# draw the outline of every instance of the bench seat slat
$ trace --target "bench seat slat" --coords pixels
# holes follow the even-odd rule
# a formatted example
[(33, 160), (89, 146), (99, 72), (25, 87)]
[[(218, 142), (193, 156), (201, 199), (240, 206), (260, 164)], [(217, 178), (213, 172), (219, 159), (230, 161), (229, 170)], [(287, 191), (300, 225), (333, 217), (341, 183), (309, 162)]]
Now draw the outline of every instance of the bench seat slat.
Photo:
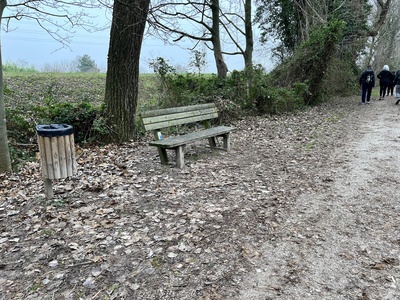
[(159, 122), (176, 119), (189, 118), (196, 116), (205, 115), (214, 115), (218, 116), (217, 110), (215, 106), (214, 108), (209, 108), (201, 110), (195, 110), (179, 112), (176, 112), (172, 114), (162, 114), (155, 116), (144, 116), (141, 114), (144, 124), (147, 124)]
[(170, 127), (184, 124), (193, 123), (201, 121), (213, 119), (218, 117), (217, 111), (207, 110), (208, 111), (196, 112), (195, 111), (188, 113), (179, 113), (172, 115), (165, 115), (157, 117), (147, 118), (143, 118), (143, 123), (146, 130), (152, 130)]
[(222, 126), (217, 126), (219, 127), (214, 127), (196, 132), (191, 133), (179, 136), (172, 137), (164, 139), (157, 141), (153, 141), (148, 144), (154, 146), (155, 146), (167, 149), (178, 147), (194, 141), (213, 137), (216, 136), (220, 136), (229, 133), (235, 129), (234, 127)]
[(172, 108), (162, 109), (158, 109), (150, 111), (144, 111), (140, 114), (142, 118), (156, 117), (156, 116), (173, 114), (177, 113), (195, 111), (199, 111), (204, 110), (209, 108), (213, 109), (217, 109), (214, 103), (208, 103), (206, 104), (201, 104), (189, 106), (176, 107)]

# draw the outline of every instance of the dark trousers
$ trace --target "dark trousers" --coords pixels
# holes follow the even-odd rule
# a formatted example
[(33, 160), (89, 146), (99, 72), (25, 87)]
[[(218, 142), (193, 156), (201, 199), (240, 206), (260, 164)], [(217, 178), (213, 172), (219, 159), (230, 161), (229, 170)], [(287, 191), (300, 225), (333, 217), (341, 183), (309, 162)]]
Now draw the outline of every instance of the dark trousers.
[(365, 99), (368, 103), (370, 101), (371, 97), (372, 90), (372, 86), (369, 85), (365, 83), (363, 83), (362, 86), (362, 103), (365, 103)]
[(388, 87), (387, 92), (387, 96), (391, 95), (392, 97), (394, 94), (394, 86), (392, 85)]
[(384, 84), (380, 84), (380, 98), (384, 98), (386, 94), (386, 89), (387, 91), (388, 86)]

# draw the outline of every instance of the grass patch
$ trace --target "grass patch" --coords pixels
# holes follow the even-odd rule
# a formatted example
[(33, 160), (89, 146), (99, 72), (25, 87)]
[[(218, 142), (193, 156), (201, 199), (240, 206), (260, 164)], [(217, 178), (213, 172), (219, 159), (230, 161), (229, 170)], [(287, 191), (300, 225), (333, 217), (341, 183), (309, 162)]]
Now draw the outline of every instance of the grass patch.
[[(15, 72), (4, 72), (4, 90), (6, 107), (12, 108), (24, 106), (28, 104), (37, 104), (35, 105), (45, 104), (45, 100), (55, 100), (59, 102), (78, 103), (84, 100), (88, 101), (93, 105), (100, 105), (104, 102), (106, 78), (106, 74), (102, 73), (69, 73)], [(153, 74), (141, 74), (139, 80), (139, 99), (138, 107), (143, 103), (147, 102), (158, 94), (157, 77)]]
[(29, 104), (32, 105), (44, 105), (46, 101), (55, 100), (59, 102), (78, 103), (85, 99), (89, 100), (94, 105), (99, 105), (104, 102), (105, 84), (105, 74), (70, 73), (66, 74), (58, 73), (12, 73), (4, 72), (5, 98), (5, 106), (11, 108), (24, 107)]

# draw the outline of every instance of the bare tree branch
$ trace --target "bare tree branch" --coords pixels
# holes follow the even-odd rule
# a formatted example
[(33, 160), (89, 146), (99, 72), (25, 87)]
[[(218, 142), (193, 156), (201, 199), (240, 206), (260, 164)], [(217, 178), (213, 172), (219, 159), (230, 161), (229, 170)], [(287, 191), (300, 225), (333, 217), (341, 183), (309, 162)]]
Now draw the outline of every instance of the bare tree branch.
[(90, 9), (97, 8), (103, 8), (110, 9), (112, 6), (110, 0), (95, 1), (93, 0), (87, 1), (83, 0), (75, 1), (63, 1), (51, 0), (47, 1), (31, 0), (21, 1), (11, 0), (7, 2), (6, 10), (6, 14), (1, 18), (6, 22), (2, 29), (8, 32), (15, 30), (19, 27), (12, 23), (12, 19), (18, 21), (22, 19), (34, 20), (48, 35), (62, 45), (58, 50), (62, 48), (70, 48), (69, 45), (75, 27), (80, 27), (89, 32), (104, 30), (105, 26), (100, 26), (93, 21), (97, 17), (90, 13)]
[(381, 28), (384, 24), (387, 18), (388, 13), (391, 6), (391, 0), (381, 1), (383, 0), (377, 0), (377, 4), (379, 5), (379, 11), (378, 16), (375, 21), (369, 32), (369, 36), (373, 37), (374, 36), (378, 35), (379, 32)]

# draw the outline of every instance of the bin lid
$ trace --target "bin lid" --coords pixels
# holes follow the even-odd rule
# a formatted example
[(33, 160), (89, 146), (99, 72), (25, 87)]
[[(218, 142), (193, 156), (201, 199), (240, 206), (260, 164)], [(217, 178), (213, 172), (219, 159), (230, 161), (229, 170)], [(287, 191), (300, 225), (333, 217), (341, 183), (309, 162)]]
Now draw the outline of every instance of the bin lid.
[(65, 124), (50, 124), (46, 125), (37, 125), (36, 128), (37, 134), (44, 137), (55, 137), (68, 135), (73, 134), (73, 126)]

